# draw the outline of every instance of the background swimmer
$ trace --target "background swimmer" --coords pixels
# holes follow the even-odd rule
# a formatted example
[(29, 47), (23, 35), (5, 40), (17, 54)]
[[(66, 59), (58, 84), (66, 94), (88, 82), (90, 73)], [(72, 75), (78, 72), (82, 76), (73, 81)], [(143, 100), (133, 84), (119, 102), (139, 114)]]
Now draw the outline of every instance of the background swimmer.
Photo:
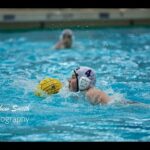
[(60, 41), (55, 45), (55, 49), (56, 49), (71, 48), (73, 43), (73, 32), (69, 29), (65, 29), (62, 33), (60, 37)]
[[(73, 72), (72, 76), (69, 80), (69, 87), (70, 91), (76, 92), (80, 91), (81, 92), (87, 97), (91, 104), (107, 104), (112, 101), (111, 97), (110, 97), (104, 92), (100, 90), (95, 87), (96, 81), (96, 76), (95, 72), (92, 68), (86, 67), (80, 67), (76, 69)], [(136, 102), (126, 101), (123, 100), (124, 105), (128, 103), (131, 104)]]

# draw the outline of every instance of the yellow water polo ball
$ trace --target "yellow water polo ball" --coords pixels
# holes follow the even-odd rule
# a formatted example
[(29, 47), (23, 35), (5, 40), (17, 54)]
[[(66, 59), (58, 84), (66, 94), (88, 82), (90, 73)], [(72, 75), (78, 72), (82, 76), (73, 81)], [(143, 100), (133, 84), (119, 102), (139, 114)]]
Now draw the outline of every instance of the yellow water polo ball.
[(50, 78), (46, 78), (41, 81), (40, 82), (37, 86), (35, 90), (35, 95), (38, 96), (44, 96), (58, 93), (61, 88), (62, 88), (62, 84), (58, 79)]

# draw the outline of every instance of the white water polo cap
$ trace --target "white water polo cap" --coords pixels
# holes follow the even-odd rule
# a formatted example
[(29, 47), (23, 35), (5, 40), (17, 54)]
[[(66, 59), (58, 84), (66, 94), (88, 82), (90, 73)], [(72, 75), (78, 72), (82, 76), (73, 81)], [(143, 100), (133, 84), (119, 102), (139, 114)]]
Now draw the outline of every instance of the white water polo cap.
[(76, 76), (77, 80), (77, 91), (81, 90), (80, 91), (86, 90), (91, 87), (94, 87), (96, 82), (96, 75), (95, 71), (91, 68), (87, 67), (82, 67), (82, 66), (74, 70), (74, 72)]
[(73, 33), (72, 30), (68, 29), (67, 29), (63, 30), (63, 31), (60, 36), (60, 40), (61, 39), (66, 35), (71, 36), (69, 37), (73, 37)]

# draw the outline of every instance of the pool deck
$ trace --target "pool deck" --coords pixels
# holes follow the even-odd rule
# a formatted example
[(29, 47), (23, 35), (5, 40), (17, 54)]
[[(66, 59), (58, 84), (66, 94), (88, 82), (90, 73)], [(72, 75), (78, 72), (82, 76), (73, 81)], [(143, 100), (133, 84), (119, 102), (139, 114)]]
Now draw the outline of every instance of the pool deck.
[(2, 9), (1, 7), (0, 12), (0, 28), (1, 30), (16, 29), (26, 29), (53, 28), (57, 28), (78, 27), (92, 27), (113, 26), (124, 26), (145, 25), (150, 25), (150, 9), (122, 9), (103, 9), (99, 8), (93, 9), (69, 9), (71, 8), (63, 9), (31, 9), (27, 8), (21, 9)]

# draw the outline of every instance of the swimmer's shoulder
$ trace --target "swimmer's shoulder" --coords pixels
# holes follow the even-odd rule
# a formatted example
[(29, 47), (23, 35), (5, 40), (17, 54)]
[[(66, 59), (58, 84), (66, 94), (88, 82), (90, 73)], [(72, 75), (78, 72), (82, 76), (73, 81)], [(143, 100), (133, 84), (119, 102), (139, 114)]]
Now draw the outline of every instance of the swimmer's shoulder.
[(62, 42), (63, 41), (58, 41), (55, 46), (55, 49), (60, 49), (64, 48), (64, 46)]
[(90, 100), (99, 101), (99, 103), (106, 104), (110, 102), (110, 97), (104, 92), (96, 88), (90, 88), (87, 92), (86, 94), (89, 99), (90, 97)]

